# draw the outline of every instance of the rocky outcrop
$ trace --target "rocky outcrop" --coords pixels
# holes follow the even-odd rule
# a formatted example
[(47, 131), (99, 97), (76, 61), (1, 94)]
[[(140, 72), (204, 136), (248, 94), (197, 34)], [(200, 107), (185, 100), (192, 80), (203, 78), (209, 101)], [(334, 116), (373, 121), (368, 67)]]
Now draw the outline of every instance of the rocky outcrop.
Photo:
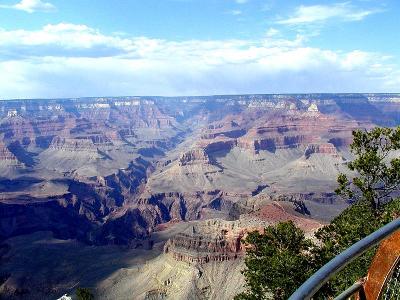
[(198, 220), (201, 216), (201, 212), (202, 208), (212, 196), (207, 195), (205, 192), (189, 193), (170, 192), (168, 193), (159, 193), (148, 195), (144, 194), (136, 201), (140, 205), (150, 205), (159, 207), (162, 217), (160, 218), (163, 222), (167, 222), (171, 220), (187, 221), (188, 220)]
[(334, 157), (339, 157), (339, 156), (335, 147), (332, 143), (317, 143), (313, 144), (309, 144), (306, 149), (304, 155), (307, 159), (313, 154), (319, 153), (320, 154), (328, 154)]
[(201, 136), (202, 139), (214, 139), (218, 137), (235, 138), (242, 136), (246, 133), (246, 129), (242, 128), (238, 123), (237, 120), (230, 120), (228, 117), (224, 122), (220, 123), (217, 122), (209, 125), (205, 131)]
[(104, 185), (113, 188), (117, 195), (122, 195), (128, 201), (141, 195), (144, 190), (144, 186), (149, 175), (154, 171), (154, 167), (147, 161), (139, 157), (132, 161), (126, 169), (120, 169), (115, 173), (104, 178)]
[(16, 165), (18, 164), (18, 161), (16, 157), (8, 148), (4, 143), (0, 141), (0, 163), (2, 162), (4, 163)]
[(208, 155), (204, 149), (199, 148), (197, 149), (193, 149), (186, 152), (181, 155), (179, 159), (179, 165), (182, 166), (197, 164), (209, 164), (211, 163), (210, 159)]
[(239, 226), (237, 222), (233, 222), (218, 220), (210, 220), (197, 223), (184, 232), (179, 234), (168, 240), (164, 247), (164, 252), (172, 256), (175, 260), (187, 262), (191, 264), (203, 264), (214, 261), (224, 261), (236, 259), (244, 254), (244, 249), (241, 240), (245, 235), (247, 230)]
[(237, 143), (235, 139), (221, 138), (217, 138), (206, 142), (208, 143), (200, 142), (199, 144), (203, 146), (207, 153), (210, 153), (222, 151), (228, 151), (232, 149), (233, 147), (237, 145)]
[(252, 213), (250, 213), (248, 217), (257, 218), (270, 224), (276, 224), (276, 223), (290, 220), (294, 222), (297, 226), (306, 232), (310, 232), (314, 231), (322, 226), (321, 223), (310, 218), (302, 217), (298, 216), (286, 209), (282, 203), (278, 202), (272, 202), (262, 207), (258, 210)]
[(265, 150), (267, 151), (274, 152), (278, 149), (296, 148), (300, 146), (314, 141), (315, 137), (314, 136), (296, 135), (292, 136), (286, 135), (278, 136), (267, 138), (259, 138), (251, 139), (253, 138), (240, 139), (238, 142), (238, 146), (243, 149), (249, 150), (256, 154), (261, 150)]
[(82, 139), (64, 138), (59, 136), (55, 136), (57, 137), (54, 137), (49, 147), (51, 149), (56, 150), (67, 151), (76, 152), (97, 153), (97, 149), (92, 140), (90, 139)]
[(100, 133), (95, 133), (97, 134), (90, 134), (86, 136), (82, 137), (78, 137), (78, 139), (84, 139), (91, 140), (92, 143), (97, 146), (112, 146), (113, 144), (111, 139), (105, 135)]
[(239, 116), (235, 117), (231, 115), (227, 116), (223, 122), (216, 122), (208, 126), (203, 134), (197, 144), (205, 149), (208, 153), (219, 151), (228, 151), (236, 146), (249, 151), (254, 154), (264, 151), (274, 152), (279, 149), (285, 149), (305, 147), (309, 144), (323, 143), (328, 142), (338, 146), (348, 146), (352, 138), (352, 130), (358, 127), (357, 123), (351, 120), (345, 119), (340, 116), (321, 113), (315, 103), (308, 104), (302, 109), (298, 108), (291, 110), (267, 111), (254, 108), (244, 112)]

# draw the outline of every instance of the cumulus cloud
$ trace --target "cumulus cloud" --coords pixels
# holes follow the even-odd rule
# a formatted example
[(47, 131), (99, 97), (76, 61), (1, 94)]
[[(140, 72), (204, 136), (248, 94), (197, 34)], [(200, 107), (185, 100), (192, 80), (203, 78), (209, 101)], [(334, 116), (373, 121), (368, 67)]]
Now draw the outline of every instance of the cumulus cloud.
[(37, 12), (37, 11), (46, 12), (50, 12), (55, 10), (56, 8), (54, 5), (49, 2), (44, 2), (40, 0), (21, 0), (20, 2), (15, 4), (16, 5), (1, 5), (0, 8), (8, 8), (20, 10), (30, 13)]
[(0, 98), (64, 97), (111, 95), (188, 95), (242, 93), (343, 92), (360, 92), (364, 91), (387, 92), (394, 91), (400, 83), (400, 73), (389, 57), (380, 54), (357, 50), (347, 52), (308, 47), (303, 36), (299, 35), (292, 39), (284, 39), (272, 29), (262, 40), (195, 40), (179, 41), (115, 35), (106, 35), (97, 30), (84, 25), (62, 23), (54, 25), (48, 25), (37, 31), (17, 30), (0, 30)]
[(359, 21), (372, 14), (379, 12), (379, 10), (372, 10), (356, 8), (348, 2), (344, 2), (342, 3), (337, 3), (325, 5), (312, 5), (308, 6), (302, 5), (296, 8), (293, 14), (287, 18), (283, 19), (277, 21), (278, 24), (291, 25), (298, 25), (322, 22), (328, 21), (334, 19), (345, 21)]
[(118, 36), (107, 36), (100, 33), (100, 32), (85, 25), (79, 25), (64, 23), (53, 25), (46, 25), (40, 30), (35, 31), (21, 30), (16, 30), (8, 31), (0, 29), (0, 57), (8, 57), (12, 56), (16, 57), (39, 56), (111, 56), (123, 53), (129, 50), (129, 46), (132, 45), (132, 41)]

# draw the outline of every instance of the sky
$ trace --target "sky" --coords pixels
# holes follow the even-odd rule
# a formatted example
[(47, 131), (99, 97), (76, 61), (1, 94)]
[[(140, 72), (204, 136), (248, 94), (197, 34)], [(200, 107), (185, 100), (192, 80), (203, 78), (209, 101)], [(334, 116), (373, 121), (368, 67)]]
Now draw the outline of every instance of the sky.
[(269, 93), (400, 92), (400, 0), (303, 1), (277, 0), (51, 0), (0, 0), (0, 99), (23, 98), (53, 98), (94, 96), (159, 95), (164, 96)]

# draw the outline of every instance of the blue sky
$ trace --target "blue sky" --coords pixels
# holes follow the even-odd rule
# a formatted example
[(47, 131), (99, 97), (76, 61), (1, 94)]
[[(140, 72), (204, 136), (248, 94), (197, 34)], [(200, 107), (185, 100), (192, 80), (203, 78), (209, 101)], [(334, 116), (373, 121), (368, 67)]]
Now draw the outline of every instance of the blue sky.
[(40, 98), (112, 95), (194, 95), (258, 93), (359, 92), (400, 92), (400, 24), (399, 20), (400, 2), (395, 0), (308, 1), (252, 0), (91, 0), (0, 0), (0, 98)]

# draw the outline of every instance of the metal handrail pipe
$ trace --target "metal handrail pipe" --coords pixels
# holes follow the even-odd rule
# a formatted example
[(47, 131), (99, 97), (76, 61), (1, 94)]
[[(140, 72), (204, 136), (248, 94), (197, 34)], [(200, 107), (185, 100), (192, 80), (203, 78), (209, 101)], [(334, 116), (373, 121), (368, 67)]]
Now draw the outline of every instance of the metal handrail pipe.
[(400, 229), (400, 217), (379, 229), (363, 239), (359, 241), (335, 257), (315, 273), (294, 292), (288, 300), (308, 300), (333, 276), (341, 270), (348, 264), (369, 249), (377, 244), (397, 230)]
[(363, 282), (359, 281), (354, 284), (341, 293), (341, 294), (334, 298), (334, 300), (345, 300), (347, 299), (363, 288)]

